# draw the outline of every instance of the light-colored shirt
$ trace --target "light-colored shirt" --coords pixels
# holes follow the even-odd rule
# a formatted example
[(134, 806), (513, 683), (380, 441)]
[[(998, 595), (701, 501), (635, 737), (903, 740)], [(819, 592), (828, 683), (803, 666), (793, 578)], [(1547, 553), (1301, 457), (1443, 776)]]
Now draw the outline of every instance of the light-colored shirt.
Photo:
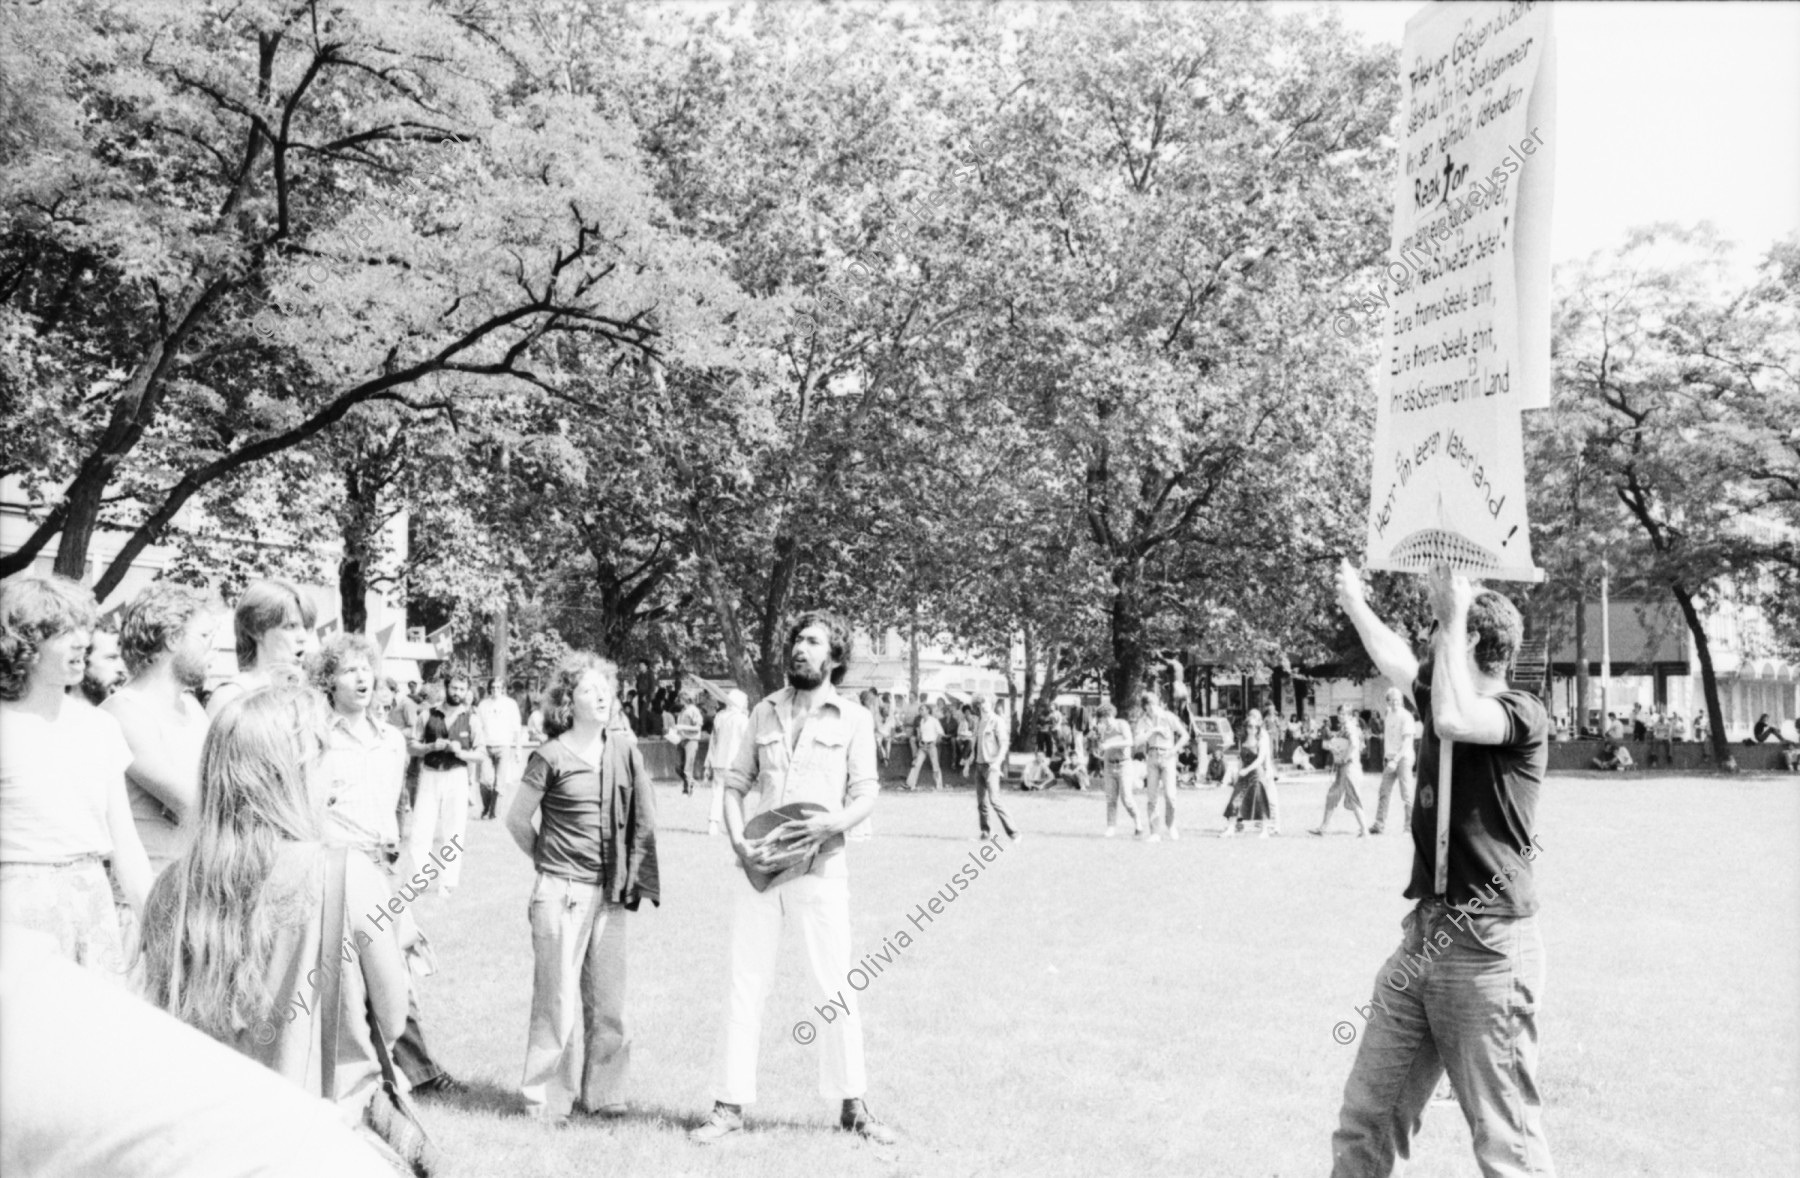
[(121, 792), (132, 755), (116, 719), (72, 695), (63, 700), (58, 718), (52, 721), (12, 705), (0, 705), (0, 863), (53, 863), (93, 854), (108, 855), (114, 849), (106, 814), (115, 790)]
[(927, 712), (919, 719), (918, 738), (922, 744), (935, 744), (943, 739), (943, 729), (941, 724), (934, 714)]
[(709, 746), (707, 763), (721, 781), (735, 760), (739, 748), (749, 725), (749, 712), (734, 708), (728, 708), (715, 717), (711, 742)]
[(341, 714), (334, 714), (323, 762), (323, 777), (327, 784), (326, 837), (331, 841), (361, 848), (398, 841), (397, 804), (404, 782), (408, 756), (405, 737), (389, 724), (376, 725), (365, 716), (353, 723)]
[(1393, 763), (1410, 751), (1410, 743), (1420, 733), (1411, 715), (1403, 708), (1389, 709), (1385, 714), (1383, 726), (1383, 752), (1384, 762)]
[(1166, 755), (1184, 747), (1189, 738), (1186, 730), (1172, 713), (1157, 708), (1140, 720), (1136, 742), (1143, 745), (1147, 753), (1153, 755)]
[(520, 744), (523, 732), (523, 724), (517, 704), (511, 697), (501, 696), (482, 699), (476, 709), (476, 717), (480, 725), (479, 731), (486, 746), (491, 747), (499, 746), (514, 747)]
[[(878, 793), (876, 750), (872, 715), (858, 703), (841, 695), (828, 683), (815, 690), (813, 711), (803, 716), (793, 715), (795, 688), (786, 687), (761, 701), (750, 713), (748, 731), (727, 774), (725, 787), (741, 797), (753, 788), (761, 790), (757, 813), (795, 802), (813, 802), (835, 813), (849, 802)], [(809, 872), (823, 876), (847, 875), (842, 848), (817, 856)]]

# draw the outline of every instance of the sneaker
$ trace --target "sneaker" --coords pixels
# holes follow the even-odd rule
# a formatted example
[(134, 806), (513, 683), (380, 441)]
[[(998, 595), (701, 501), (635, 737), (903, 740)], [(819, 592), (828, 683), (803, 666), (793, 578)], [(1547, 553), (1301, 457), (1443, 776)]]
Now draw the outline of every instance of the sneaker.
[(1266, 839), (1270, 837), (1270, 829), (1264, 826), (1259, 832), (1257, 836), (1260, 839)]
[(1234, 825), (1228, 824), (1220, 833), (1219, 837), (1224, 838), (1235, 837), (1239, 832)]
[(709, 821), (708, 832), (708, 837), (715, 837), (721, 834), (721, 829), (718, 823)]
[(1017, 844), (1021, 842), (1023, 837), (1022, 832), (1009, 832), (1008, 836), (1010, 844)]
[(1308, 831), (1309, 834), (1322, 837), (1325, 833), (1324, 828), (1320, 827), (1318, 828), (1310, 828)]
[(1179, 832), (1174, 826), (1170, 826), (1167, 831), (1167, 836), (1170, 841), (1178, 841), (1179, 837)]
[(707, 1121), (689, 1132), (690, 1141), (701, 1145), (713, 1144), (734, 1133), (741, 1131), (744, 1126), (741, 1108), (716, 1101)]
[(1108, 826), (1105, 831), (1104, 836), (1106, 838), (1114, 838), (1117, 834), (1116, 826)]
[(1383, 826), (1378, 823), (1376, 824), (1372, 824), (1368, 829), (1368, 833), (1371, 835), (1379, 835), (1383, 833)]
[(840, 1129), (855, 1133), (874, 1144), (886, 1146), (896, 1144), (897, 1138), (892, 1129), (873, 1118), (861, 1099), (845, 1100), (840, 1119)]
[(1157, 833), (1153, 832), (1145, 837), (1144, 841), (1150, 843), (1156, 843), (1161, 841), (1161, 835)]

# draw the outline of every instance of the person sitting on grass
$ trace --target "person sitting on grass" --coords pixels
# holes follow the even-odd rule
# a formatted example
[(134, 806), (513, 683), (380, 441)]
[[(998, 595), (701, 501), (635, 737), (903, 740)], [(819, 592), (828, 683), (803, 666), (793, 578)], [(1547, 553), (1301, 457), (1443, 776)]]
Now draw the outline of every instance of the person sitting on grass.
[(1603, 746), (1600, 754), (1593, 759), (1591, 765), (1595, 770), (1622, 771), (1634, 767), (1634, 761), (1628, 748), (1620, 741), (1608, 740)]
[(1046, 790), (1056, 783), (1057, 777), (1050, 765), (1046, 754), (1041, 749), (1035, 753), (1024, 774), (1022, 788), (1026, 790)]

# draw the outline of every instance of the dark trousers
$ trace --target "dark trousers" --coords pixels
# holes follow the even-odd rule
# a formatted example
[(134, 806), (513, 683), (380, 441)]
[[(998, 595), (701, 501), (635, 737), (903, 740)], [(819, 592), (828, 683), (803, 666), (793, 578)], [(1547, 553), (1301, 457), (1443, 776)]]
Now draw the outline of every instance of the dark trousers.
[(427, 1047), (420, 1023), (416, 987), (409, 987), (409, 1007), (405, 1030), (395, 1044), (393, 1055), (395, 1065), (406, 1075), (413, 1088), (435, 1080), (445, 1075), (445, 1071), (432, 1057)]
[(1000, 763), (978, 762), (974, 764), (975, 787), (981, 833), (984, 838), (990, 834), (990, 810), (1009, 839), (1016, 834), (1000, 798)]
[[(418, 982), (408, 969), (408, 1011), (405, 1029), (397, 1039), (393, 1052), (393, 1062), (406, 1076), (411, 1086), (417, 1087), (443, 1077), (446, 1073), (431, 1055), (422, 1031), (418, 998)], [(387, 879), (392, 891), (397, 881), (398, 848), (365, 848), (365, 852)]]

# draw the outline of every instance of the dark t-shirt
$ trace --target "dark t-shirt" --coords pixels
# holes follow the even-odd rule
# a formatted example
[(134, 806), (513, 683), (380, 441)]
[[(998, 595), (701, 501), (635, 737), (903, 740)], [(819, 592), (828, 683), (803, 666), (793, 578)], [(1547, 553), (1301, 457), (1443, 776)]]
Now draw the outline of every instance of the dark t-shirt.
[[(459, 712), (454, 721), (447, 721), (444, 712), (438, 709), (432, 709), (424, 725), (421, 743), (429, 744), (439, 740), (452, 739), (465, 749), (473, 746), (473, 735), (469, 712), (466, 708)], [(453, 752), (440, 750), (424, 754), (422, 760), (425, 767), (439, 771), (455, 769), (467, 764)]]
[[(602, 844), (605, 840), (602, 780), (599, 768), (581, 761), (561, 740), (551, 739), (532, 753), (523, 776), (523, 786), (543, 791), (540, 827), (535, 844), (534, 859), (538, 871), (583, 883), (596, 884), (603, 882)], [(607, 740), (617, 739), (608, 733)]]
[[(1494, 697), (1508, 715), (1507, 741), (1498, 745), (1454, 744), (1446, 901), (1459, 908), (1480, 900), (1482, 915), (1527, 916), (1539, 910), (1531, 864), (1542, 851), (1536, 842), (1535, 810), (1547, 766), (1549, 726), (1548, 715), (1537, 697), (1510, 689)], [(1440, 743), (1431, 708), (1431, 664), (1425, 663), (1414, 686), (1414, 697), (1423, 725), (1412, 825), (1415, 852), (1411, 880), (1404, 894), (1411, 900), (1433, 896), (1438, 815), (1436, 805)]]

